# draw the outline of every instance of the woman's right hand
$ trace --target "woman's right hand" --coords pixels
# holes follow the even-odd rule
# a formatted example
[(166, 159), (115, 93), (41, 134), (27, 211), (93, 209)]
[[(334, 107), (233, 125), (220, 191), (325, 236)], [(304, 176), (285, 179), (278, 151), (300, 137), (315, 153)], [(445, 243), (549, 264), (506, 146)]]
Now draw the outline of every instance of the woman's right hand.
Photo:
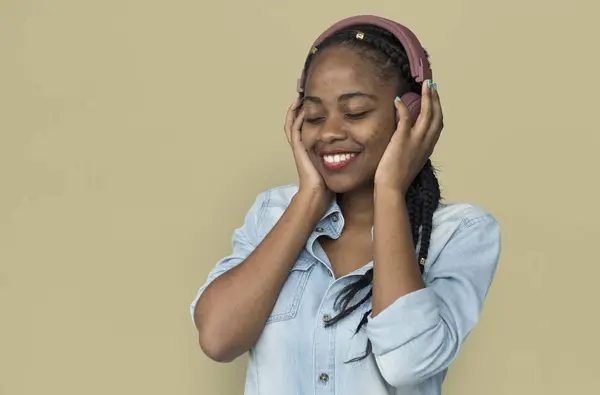
[(302, 103), (299, 95), (289, 108), (287, 114), (284, 128), (288, 142), (292, 149), (299, 177), (299, 193), (306, 194), (318, 198), (328, 205), (333, 195), (333, 194), (326, 185), (322, 177), (313, 164), (301, 139), (301, 130), (305, 115), (304, 109), (301, 109), (296, 118), (297, 111)]

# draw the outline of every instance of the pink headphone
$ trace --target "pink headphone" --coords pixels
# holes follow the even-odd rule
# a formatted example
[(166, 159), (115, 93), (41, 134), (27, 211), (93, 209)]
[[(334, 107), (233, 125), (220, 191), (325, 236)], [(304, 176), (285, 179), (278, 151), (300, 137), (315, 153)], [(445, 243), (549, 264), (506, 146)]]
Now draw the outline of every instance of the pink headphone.
[[(370, 15), (361, 15), (344, 19), (334, 24), (321, 34), (312, 45), (311, 50), (319, 45), (326, 39), (342, 29), (352, 26), (366, 24), (373, 25), (385, 29), (395, 36), (400, 42), (406, 51), (410, 65), (411, 75), (419, 83), (432, 78), (432, 72), (424, 50), (416, 36), (406, 27), (396, 22), (381, 17)], [(409, 109), (413, 123), (415, 122), (421, 110), (421, 95), (413, 92), (409, 92), (401, 96), (402, 101)], [(305, 76), (303, 71), (298, 81), (297, 91), (302, 95)]]

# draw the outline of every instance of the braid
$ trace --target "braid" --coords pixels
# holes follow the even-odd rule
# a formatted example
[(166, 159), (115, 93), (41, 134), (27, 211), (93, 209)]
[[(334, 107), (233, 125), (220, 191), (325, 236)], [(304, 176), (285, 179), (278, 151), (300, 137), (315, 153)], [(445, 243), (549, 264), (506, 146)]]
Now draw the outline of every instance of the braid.
[(416, 248), (419, 236), (419, 224), (421, 224), (421, 220), (423, 213), (421, 209), (421, 201), (420, 197), (421, 185), (421, 177), (417, 176), (410, 186), (407, 192), (406, 200), (407, 208), (409, 215), (409, 220), (411, 224), (411, 230), (414, 247)]
[[(312, 62), (325, 48), (336, 46), (346, 46), (371, 62), (382, 81), (395, 80), (399, 87), (403, 81), (406, 87), (399, 95), (409, 92), (421, 93), (421, 85), (415, 81), (411, 75), (410, 66), (406, 52), (402, 45), (392, 34), (387, 31), (371, 25), (358, 25), (343, 30), (331, 36), (322, 43), (308, 57), (305, 64), (305, 76), (309, 73)], [(438, 207), (441, 197), (439, 185), (432, 163), (429, 159), (409, 187), (406, 196), (406, 201), (414, 247), (420, 242), (417, 254), (417, 262), (424, 262), (427, 258), (432, 229), (433, 215)], [(373, 269), (369, 269), (359, 280), (344, 287), (336, 298), (334, 307), (339, 313), (324, 325), (330, 326), (350, 315), (371, 298), (372, 292)], [(368, 322), (368, 317), (373, 310), (368, 310), (364, 314), (354, 334), (359, 332)], [(349, 361), (353, 362), (366, 358), (372, 351), (372, 345), (368, 340), (365, 354)], [(350, 305), (360, 291), (369, 287), (368, 291), (360, 300)], [(365, 33), (360, 40), (356, 38), (359, 32)], [(424, 273), (424, 264), (419, 264), (420, 272)]]
[[(438, 206), (441, 196), (439, 184), (430, 160), (428, 160), (424, 168), (425, 171), (421, 171), (419, 174), (422, 179), (422, 184), (421, 188), (422, 194), (422, 205), (421, 209), (422, 213), (422, 221), (421, 225), (422, 229), (422, 235), (428, 235), (422, 238), (419, 250), (418, 260), (423, 262), (426, 260), (430, 242), (430, 235), (432, 231), (433, 214)], [(423, 269), (423, 265), (420, 265), (421, 269)]]

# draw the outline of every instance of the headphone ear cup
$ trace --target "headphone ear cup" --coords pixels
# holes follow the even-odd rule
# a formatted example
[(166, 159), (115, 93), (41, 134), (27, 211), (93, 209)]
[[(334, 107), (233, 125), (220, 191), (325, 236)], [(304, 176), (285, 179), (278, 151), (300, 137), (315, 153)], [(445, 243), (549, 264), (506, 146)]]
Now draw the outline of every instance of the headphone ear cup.
[[(401, 96), (401, 100), (407, 107), (410, 113), (411, 121), (411, 125), (414, 125), (420, 113), (421, 109), (421, 95), (413, 92), (409, 92)], [(399, 120), (396, 114), (396, 124)]]

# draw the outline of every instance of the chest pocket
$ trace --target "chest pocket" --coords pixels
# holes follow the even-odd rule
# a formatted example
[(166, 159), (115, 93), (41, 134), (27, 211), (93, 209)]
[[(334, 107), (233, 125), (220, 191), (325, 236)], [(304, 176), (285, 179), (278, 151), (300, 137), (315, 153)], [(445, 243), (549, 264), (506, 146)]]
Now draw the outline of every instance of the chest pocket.
[(304, 250), (290, 271), (288, 277), (281, 290), (274, 307), (266, 323), (267, 325), (278, 322), (289, 320), (294, 318), (298, 311), (306, 285), (315, 262), (314, 258)]

